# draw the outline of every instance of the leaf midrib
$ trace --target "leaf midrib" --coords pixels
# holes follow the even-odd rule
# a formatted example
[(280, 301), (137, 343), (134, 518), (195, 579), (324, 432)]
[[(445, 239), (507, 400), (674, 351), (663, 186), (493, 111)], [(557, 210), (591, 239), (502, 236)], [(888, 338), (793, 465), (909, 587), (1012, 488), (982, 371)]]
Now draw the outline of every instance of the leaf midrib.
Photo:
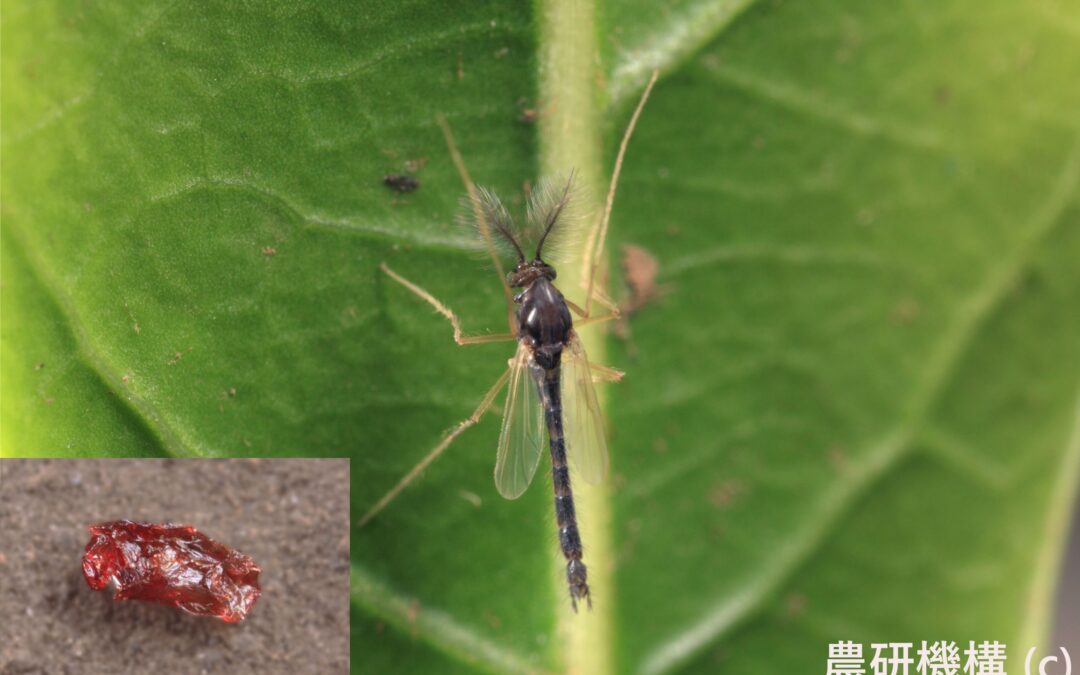
[[(1062, 193), (1056, 214), (1051, 218), (1042, 232), (1036, 233), (1023, 248), (1022, 253), (1014, 258), (1015, 268), (1011, 273), (1002, 273), (1003, 287), (994, 286), (995, 273), (984, 287), (995, 289), (989, 296), (987, 306), (966, 321), (959, 319), (956, 327), (943, 340), (937, 351), (947, 351), (948, 336), (954, 333), (959, 335), (960, 340), (952, 357), (946, 358), (935, 386), (933, 379), (934, 368), (927, 368), (926, 384), (915, 392), (926, 391), (923, 413), (910, 416), (910, 424), (919, 425), (947, 383), (967, 344), (977, 336), (984, 320), (1001, 301), (1008, 291), (1009, 281), (1030, 262), (1030, 253), (1061, 223), (1060, 214), (1075, 189), (1077, 156), (1074, 151), (1055, 188), (1065, 185), (1069, 189)], [(33, 247), (20, 240), (18, 245), (39, 277), (37, 281), (47, 292), (60, 310), (71, 330), (82, 359), (101, 379), (104, 385), (125, 395), (119, 397), (136, 412), (162, 444), (162, 449), (177, 454), (196, 454), (181, 441), (172, 435), (169, 427), (149, 404), (122, 388), (88, 338), (70, 299), (58, 290), (60, 286), (37, 257), (32, 255)], [(669, 70), (710, 41), (730, 23), (731, 17), (705, 35), (699, 35), (693, 48), (672, 47), (631, 68), (631, 60), (625, 60), (616, 65), (612, 79), (610, 107), (617, 108), (629, 101), (654, 65)], [(712, 641), (720, 639), (742, 618), (758, 610), (764, 599), (799, 567), (805, 556), (797, 561), (768, 589), (742, 611), (723, 633), (712, 636)], [(900, 444), (896, 452), (898, 458), (918, 432), (917, 426), (896, 440), (887, 433), (877, 447)], [(740, 11), (754, 4), (754, 0), (737, 0), (730, 3), (703, 3), (697, 7), (709, 6), (715, 10), (728, 4)], [(864, 486), (850, 497), (847, 508), (869, 487)], [(882, 468), (881, 473), (868, 478), (870, 484), (888, 471), (890, 464)], [(921, 396), (912, 396), (912, 407), (917, 409)], [(1055, 200), (1052, 194), (1045, 204), (1053, 205)], [(1007, 272), (1010, 265), (1006, 264), (998, 268)], [(813, 553), (812, 541), (806, 555)], [(1073, 185), (1068, 185), (1068, 177), (1071, 173)], [(438, 245), (442, 242), (416, 242)], [(827, 531), (831, 525), (822, 528)]]
[[(49, 267), (34, 251), (34, 247), (18, 235), (18, 227), (7, 226), (36, 276), (35, 280), (54, 303), (72, 336), (80, 359), (149, 431), (163, 453), (178, 456), (199, 456), (196, 446), (172, 428), (160, 411), (151, 402), (123, 384), (119, 372), (112, 367), (88, 334), (74, 302)], [(738, 0), (734, 2), (700, 3), (681, 24), (694, 27), (689, 40), (666, 40), (660, 49), (652, 49), (648, 61), (615, 63), (609, 106), (614, 110), (624, 104), (642, 88), (649, 73), (655, 68), (669, 69), (713, 39), (744, 9), (756, 0)], [(248, 190), (275, 201), (306, 224), (357, 234), (406, 240), (415, 245), (466, 251), (464, 242), (409, 236), (372, 227), (358, 227), (356, 222), (325, 217), (305, 211), (275, 192), (245, 181), (201, 178), (159, 198), (169, 199), (192, 190), (207, 189), (231, 189)], [(574, 31), (558, 30), (549, 32), (554, 53), (579, 50), (583, 55), (595, 50), (596, 31), (578, 25)], [(61, 103), (38, 122), (14, 137), (5, 138), (5, 145), (20, 142), (32, 134), (61, 121), (74, 105), (84, 103), (96, 89), (97, 79), (89, 89)], [(175, 6), (172, 2), (135, 29), (128, 39), (119, 44), (98, 74), (98, 79), (114, 66), (118, 55), (133, 42), (144, 38), (150, 30), (165, 20)], [(585, 130), (593, 147), (598, 148), (601, 134), (595, 110), (578, 111), (565, 106), (561, 111), (570, 116), (588, 113), (592, 120)], [(610, 655), (610, 644), (603, 646), (579, 644), (573, 651), (594, 666), (596, 654)], [(560, 157), (558, 152), (545, 165), (581, 164), (572, 157)], [(601, 358), (601, 342), (590, 341), (594, 354)], [(597, 156), (587, 169), (598, 175), (600, 167)], [(579, 71), (588, 83), (590, 71), (587, 67)], [(594, 15), (594, 3), (588, 3), (582, 8)], [(572, 147), (576, 139), (564, 138), (564, 147)], [(558, 603), (557, 611), (565, 610), (564, 603)], [(567, 657), (568, 665), (578, 659)], [(551, 7), (558, 8), (559, 3), (550, 3)], [(587, 46), (581, 50), (583, 37)]]

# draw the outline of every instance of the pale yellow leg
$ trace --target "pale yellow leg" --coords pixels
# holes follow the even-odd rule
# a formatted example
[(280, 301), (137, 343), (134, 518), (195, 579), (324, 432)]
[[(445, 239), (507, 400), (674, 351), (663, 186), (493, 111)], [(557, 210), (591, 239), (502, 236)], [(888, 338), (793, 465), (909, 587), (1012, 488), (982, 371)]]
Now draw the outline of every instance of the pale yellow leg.
[[(587, 310), (565, 298), (564, 300), (570, 310), (583, 319), (586, 320), (585, 323), (612, 319), (621, 317), (621, 309), (611, 300), (606, 295), (600, 294), (596, 294), (595, 298), (599, 304), (603, 305), (612, 312), (611, 314), (599, 319), (593, 320), (586, 311)], [(595, 294), (599, 289), (594, 289)]]
[(474, 412), (466, 419), (456, 425), (451, 431), (447, 433), (436, 447), (431, 451), (403, 477), (399, 481), (395, 486), (364, 514), (357, 524), (358, 528), (365, 525), (382, 510), (427, 467), (439, 457), (456, 438), (468, 428), (478, 423), (487, 410), (492, 406), (493, 401), (508, 379), (510, 372), (509, 367), (500, 377), (484, 397)]
[(583, 261), (582, 280), (586, 293), (585, 317), (589, 315), (595, 287), (595, 277), (601, 261), (618, 180), (629, 141), (645, 104), (658, 77), (659, 71), (654, 71), (630, 120), (619, 147), (602, 216), (590, 231), (587, 241)]
[(617, 303), (598, 287), (594, 286), (593, 293), (593, 299), (610, 311), (617, 317), (621, 314), (621, 310)]
[(406, 279), (389, 268), (385, 263), (381, 263), (380, 267), (386, 274), (432, 306), (438, 312), (448, 319), (452, 325), (454, 333), (454, 340), (459, 345), (479, 344), (514, 340), (515, 336), (511, 334), (500, 334), (469, 336), (464, 335), (461, 328), (459, 319), (454, 312), (421, 287)]
[(620, 318), (620, 314), (615, 313), (597, 316), (584, 318), (574, 322), (574, 327), (582, 327), (594, 324), (601, 323)]
[(453, 134), (445, 118), (441, 113), (436, 113), (436, 120), (442, 132), (453, 162), (468, 193), (473, 210), (473, 214), (484, 241), (486, 249), (493, 262), (502, 286), (507, 306), (507, 314), (508, 324), (511, 334), (517, 331), (516, 318), (514, 311), (513, 293), (508, 284), (507, 279), (492, 238), (488, 224), (479, 205), (478, 193), (456, 144)]
[(593, 372), (592, 379), (594, 383), (599, 382), (618, 382), (622, 380), (625, 375), (625, 373), (616, 369), (596, 364), (589, 362), (589, 367)]

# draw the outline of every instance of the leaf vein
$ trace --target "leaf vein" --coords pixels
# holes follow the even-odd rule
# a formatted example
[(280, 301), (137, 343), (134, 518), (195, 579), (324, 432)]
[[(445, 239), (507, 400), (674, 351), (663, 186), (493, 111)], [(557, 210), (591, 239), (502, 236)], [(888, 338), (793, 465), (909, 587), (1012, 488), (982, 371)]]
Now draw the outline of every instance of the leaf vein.
[(815, 507), (806, 509), (808, 527), (786, 541), (782, 549), (770, 558), (771, 565), (761, 571), (735, 595), (718, 599), (712, 608), (645, 656), (640, 671), (652, 675), (670, 671), (687, 662), (759, 610), (763, 605), (825, 541), (837, 523), (871, 487), (900, 462), (925, 424), (934, 404), (945, 390), (969, 345), (973, 342), (993, 312), (1008, 295), (1014, 281), (1026, 266), (1036, 248), (1062, 221), (1061, 217), (1075, 193), (1080, 179), (1080, 141), (1078, 137), (1048, 196), (1033, 213), (1024, 229), (1030, 233), (1026, 240), (1014, 249), (1014, 254), (989, 272), (970, 301), (959, 307), (956, 320), (937, 345), (899, 423), (851, 462), (849, 477), (824, 495)]
[(807, 117), (831, 124), (859, 136), (883, 138), (892, 142), (919, 150), (939, 151), (943, 145), (941, 134), (937, 130), (909, 127), (849, 109), (814, 93), (785, 82), (774, 81), (714, 59), (706, 59), (705, 64), (707, 69), (718, 81), (735, 87), (760, 99)]
[(652, 31), (655, 37), (643, 45), (624, 52), (618, 62), (614, 64), (610, 78), (610, 107), (617, 108), (626, 103), (640, 92), (654, 70), (669, 71), (704, 47), (756, 2), (756, 0), (729, 0), (725, 1), (702, 2), (692, 7), (681, 16)]
[(543, 672), (525, 657), (497, 644), (443, 611), (435, 608), (421, 607), (415, 599), (410, 598), (391, 588), (365, 569), (353, 563), (351, 567), (350, 595), (353, 604), (388, 622), (401, 631), (423, 640), (435, 648), (466, 663), (480, 667), (489, 672), (531, 674)]
[[(143, 423), (157, 442), (162, 453), (180, 456), (197, 454), (186, 447), (176, 435), (172, 434), (163, 423), (160, 428), (154, 422), (161, 423), (161, 417), (150, 404), (129, 388), (122, 385), (122, 377), (110, 370), (103, 358), (94, 348), (81, 323), (70, 299), (59, 290), (39, 261), (35, 259), (31, 248), (17, 235), (17, 229), (7, 223), (7, 230), (12, 236), (7, 245), (15, 244), (25, 259), (43, 293), (51, 300), (64, 320), (75, 343), (78, 357), (97, 377), (104, 387), (112, 391), (116, 399), (130, 411)], [(92, 451), (92, 448), (79, 448), (80, 452)]]
[(227, 190), (246, 191), (274, 202), (306, 224), (328, 229), (358, 234), (374, 235), (422, 246), (471, 252), (476, 249), (466, 237), (430, 235), (414, 232), (406, 232), (391, 224), (381, 226), (351, 218), (329, 215), (304, 208), (270, 188), (246, 180), (225, 176), (212, 177), (194, 177), (175, 188), (151, 195), (148, 199), (151, 203), (167, 202), (199, 191)]

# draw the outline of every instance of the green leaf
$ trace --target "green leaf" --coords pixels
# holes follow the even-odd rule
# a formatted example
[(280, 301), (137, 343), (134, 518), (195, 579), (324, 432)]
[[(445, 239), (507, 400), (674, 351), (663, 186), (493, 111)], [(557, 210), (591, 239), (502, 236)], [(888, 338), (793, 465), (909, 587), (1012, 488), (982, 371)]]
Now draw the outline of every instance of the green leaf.
[[(640, 245), (659, 261), (658, 296), (630, 319), (623, 338), (589, 332), (590, 357), (628, 371), (625, 381), (603, 391), (611, 429), (614, 475), (605, 487), (576, 486), (595, 608), (578, 616), (569, 609), (544, 478), (518, 501), (500, 500), (490, 478), (499, 423), (490, 415), (353, 539), (353, 668), (401, 672), (799, 672), (824, 668), (828, 642), (1001, 640), (1013, 662), (1045, 636), (1080, 462), (1080, 153), (1080, 12), (1072, 3), (955, 0), (928, 4), (730, 0), (726, 2), (557, 3), (443, 6), (388, 3), (108, 4), (6, 3), (3, 10), (3, 378), (0, 449), (4, 455), (351, 456), (355, 520), (477, 405), (512, 353), (508, 344), (456, 348), (444, 319), (377, 270), (383, 260), (454, 307), (471, 333), (505, 327), (501, 289), (454, 220), (462, 187), (434, 117), (445, 114), (473, 177), (520, 206), (524, 182), (575, 166), (596, 211), (628, 116), (653, 68), (663, 72), (629, 149), (606, 256), (617, 279), (622, 244)], [(423, 184), (412, 194), (391, 193), (381, 179), (411, 168)], [(559, 286), (578, 301), (576, 264), (560, 268)]]

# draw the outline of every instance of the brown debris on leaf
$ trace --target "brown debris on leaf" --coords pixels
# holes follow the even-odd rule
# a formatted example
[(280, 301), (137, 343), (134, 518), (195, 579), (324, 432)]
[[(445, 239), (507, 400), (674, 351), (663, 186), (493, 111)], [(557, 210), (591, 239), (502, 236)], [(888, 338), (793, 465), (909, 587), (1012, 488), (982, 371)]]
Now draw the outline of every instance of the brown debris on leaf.
[(629, 318), (646, 306), (663, 296), (669, 290), (656, 284), (660, 266), (658, 260), (645, 248), (632, 244), (623, 244), (621, 262), (624, 281), (629, 292), (628, 297), (619, 304), (621, 315), (614, 328), (616, 335), (629, 342), (631, 338), (629, 323)]

